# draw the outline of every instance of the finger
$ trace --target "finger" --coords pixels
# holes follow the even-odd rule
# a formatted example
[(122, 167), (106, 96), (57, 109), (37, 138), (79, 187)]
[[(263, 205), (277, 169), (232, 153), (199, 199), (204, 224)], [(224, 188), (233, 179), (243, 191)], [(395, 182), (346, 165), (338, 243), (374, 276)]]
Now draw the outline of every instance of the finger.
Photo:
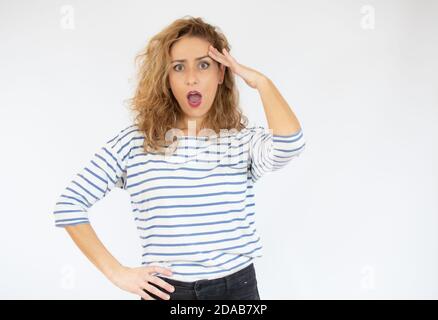
[(163, 267), (157, 266), (152, 266), (152, 271), (159, 273), (160, 273), (170, 276), (172, 275), (172, 271), (169, 269)]
[(230, 65), (230, 64), (225, 57), (218, 52), (217, 53), (212, 51), (210, 51), (210, 53), (214, 59), (226, 66), (229, 67)]
[(215, 59), (216, 59), (217, 61), (220, 56), (220, 54), (216, 49), (212, 48), (209, 50), (209, 54)]
[(228, 59), (234, 62), (236, 62), (236, 58), (235, 60), (234, 57), (231, 56), (228, 51), (224, 48), (223, 47), (224, 56)]
[(165, 289), (169, 292), (174, 292), (175, 288), (170, 284), (166, 282), (162, 279), (156, 276), (151, 276), (148, 280), (148, 281), (153, 283)]
[(223, 61), (225, 61), (224, 64), (228, 67), (229, 67), (234, 64), (236, 64), (236, 60), (231, 56), (225, 48), (222, 49), (223, 54), (222, 54), (217, 50), (216, 50), (218, 55), (222, 58)]
[(157, 300), (153, 298), (149, 295), (143, 290), (139, 289), (137, 292), (137, 294), (143, 298), (143, 299), (148, 300)]
[(212, 53), (221, 58), (225, 58), (225, 56), (220, 53), (217, 49), (213, 47), (211, 51)]
[(167, 294), (159, 290), (159, 289), (145, 281), (144, 284), (144, 289), (145, 289), (151, 293), (155, 294), (154, 295), (159, 297), (165, 300), (169, 300), (170, 298), (171, 297)]
[(218, 57), (224, 58), (224, 54), (223, 56), (216, 48), (212, 47), (211, 47), (209, 51), (214, 55)]

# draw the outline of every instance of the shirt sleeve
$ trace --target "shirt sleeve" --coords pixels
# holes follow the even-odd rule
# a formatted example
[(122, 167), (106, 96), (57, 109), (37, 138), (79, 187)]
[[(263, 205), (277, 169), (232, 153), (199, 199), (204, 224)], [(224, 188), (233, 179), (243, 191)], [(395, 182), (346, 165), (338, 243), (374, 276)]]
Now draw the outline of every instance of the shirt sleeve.
[(76, 173), (71, 181), (65, 188), (58, 198), (53, 213), (56, 227), (62, 227), (84, 223), (89, 223), (88, 215), (88, 211), (94, 203), (103, 198), (114, 188), (126, 189), (126, 177), (127, 179), (126, 167), (129, 150), (129, 132), (125, 132), (129, 127), (121, 131), (116, 135), (101, 146), (88, 162), (86, 166)]
[(306, 142), (304, 137), (302, 128), (294, 134), (288, 135), (275, 135), (270, 130), (260, 126), (250, 128), (251, 133), (251, 137), (249, 141), (249, 171), (251, 179), (254, 182), (258, 181), (265, 173), (275, 171), (287, 165), (293, 159), (301, 154), (305, 148)]

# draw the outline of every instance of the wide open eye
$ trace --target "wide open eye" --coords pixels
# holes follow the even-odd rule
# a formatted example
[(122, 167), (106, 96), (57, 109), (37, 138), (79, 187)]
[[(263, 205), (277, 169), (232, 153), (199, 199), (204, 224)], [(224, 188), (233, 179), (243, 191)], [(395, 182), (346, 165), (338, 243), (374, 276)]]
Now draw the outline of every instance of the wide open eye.
[[(200, 65), (205, 64), (206, 66), (207, 67), (201, 68), (205, 70), (206, 68), (207, 70), (210, 65), (210, 63), (205, 61), (202, 61), (198, 64)], [(179, 66), (183, 66), (183, 64), (178, 64), (176, 65), (172, 68), (176, 71), (181, 71), (181, 69), (179, 70), (175, 69)]]
[(203, 61), (199, 64), (204, 64), (208, 66), (206, 67), (204, 68), (207, 69), (210, 65), (211, 64), (205, 61)]

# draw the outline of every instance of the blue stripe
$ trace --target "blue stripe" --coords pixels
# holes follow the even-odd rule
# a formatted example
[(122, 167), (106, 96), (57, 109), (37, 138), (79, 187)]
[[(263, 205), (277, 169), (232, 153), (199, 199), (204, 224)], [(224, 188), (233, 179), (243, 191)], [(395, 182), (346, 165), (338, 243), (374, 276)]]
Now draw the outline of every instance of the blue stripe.
[[(199, 260), (192, 260), (192, 263), (193, 261), (195, 266), (197, 263), (201, 263), (212, 260), (216, 260), (223, 256), (227, 254), (225, 251), (224, 253), (220, 253), (220, 254), (212, 258), (203, 259)], [(263, 246), (259, 246), (252, 250), (244, 252), (243, 252), (235, 257), (238, 258), (242, 258), (242, 256), (251, 254), (258, 250), (259, 250), (264, 247)], [(176, 266), (180, 265), (183, 266), (188, 265), (186, 266), (194, 265), (192, 264), (186, 264), (172, 263), (172, 266)], [(148, 264), (148, 262), (144, 261), (143, 260), (142, 264)], [(229, 261), (235, 260), (234, 259), (234, 258), (230, 260)], [(223, 264), (218, 264), (221, 265)]]
[(227, 204), (234, 204), (241, 203), (246, 201), (246, 199), (241, 199), (243, 200), (233, 201), (232, 201), (210, 202), (198, 204), (187, 204), (163, 206), (157, 206), (139, 210), (139, 212), (148, 212), (153, 211), (159, 209), (183, 208), (185, 208), (204, 207), (211, 206), (217, 206)]
[(234, 221), (242, 221), (246, 220), (246, 218), (255, 214), (255, 212), (251, 212), (253, 213), (249, 213), (243, 218), (235, 218), (228, 220), (224, 220), (211, 222), (201, 223), (184, 224), (164, 225), (154, 225), (147, 227), (141, 227), (137, 226), (138, 231), (139, 230), (143, 230), (143, 231), (155, 228), (179, 228), (183, 227), (202, 226), (208, 225), (225, 224), (230, 223)]
[(76, 204), (69, 202), (56, 202), (56, 205), (62, 205), (60, 204), (65, 205), (74, 205), (75, 207)]
[(289, 135), (283, 135), (273, 134), (273, 137), (283, 138), (287, 138), (294, 137), (302, 133), (302, 129), (299, 129), (297, 132)]
[[(247, 162), (242, 160), (236, 163), (228, 164), (220, 164), (208, 169), (209, 168), (197, 168), (189, 167), (169, 168), (153, 168), (131, 174), (126, 177), (129, 179), (149, 172), (160, 171), (178, 171), (183, 170), (187, 171), (200, 172), (206, 172), (214, 170), (217, 168), (222, 167), (230, 167), (233, 169), (241, 169), (246, 167), (242, 167), (234, 168), (232, 167), (242, 163), (246, 163)], [(151, 161), (146, 161), (149, 162)]]
[(246, 172), (238, 172), (236, 173), (227, 173), (211, 174), (206, 176), (200, 177), (193, 177), (183, 176), (185, 177), (177, 176), (170, 176), (156, 177), (142, 180), (142, 181), (128, 185), (127, 188), (131, 188), (145, 183), (150, 181), (159, 180), (166, 180), (170, 179), (179, 180), (199, 180), (206, 179), (212, 177), (232, 176), (236, 176), (246, 174)]
[[(304, 144), (297, 148), (289, 150), (282, 150), (274, 149), (277, 151), (291, 152), (296, 153), (302, 149), (303, 149), (306, 143), (304, 143)], [(275, 157), (282, 158), (289, 158), (289, 159), (293, 157), (296, 154), (287, 155), (289, 156), (284, 156), (276, 155), (274, 154)]]
[[(214, 160), (198, 159), (203, 154), (201, 153), (197, 153), (191, 156), (183, 154), (179, 154), (175, 152), (175, 153), (167, 155), (168, 158), (177, 157), (181, 157), (189, 160), (182, 162), (172, 162), (168, 160), (154, 160), (152, 159), (148, 161), (144, 162), (136, 163), (127, 167), (129, 168), (150, 162), (154, 162), (170, 164), (181, 164), (186, 162), (190, 162), (192, 158), (196, 160), (196, 162), (202, 162), (209, 163), (220, 162), (220, 159)], [(222, 153), (215, 153), (222, 155), (229, 154), (221, 158), (222, 159), (226, 157), (230, 159), (236, 157), (238, 157), (248, 152), (248, 150), (245, 150), (237, 154), (230, 154), (227, 151)], [(147, 154), (143, 153), (136, 154), (131, 157), (131, 159), (137, 157), (149, 155), (164, 156), (160, 154), (155, 152), (151, 152)], [(214, 154), (214, 152), (205, 151), (203, 153), (208, 154)]]
[(207, 193), (202, 194), (190, 195), (184, 195), (164, 196), (159, 196), (155, 197), (147, 198), (141, 201), (131, 202), (134, 204), (140, 204), (145, 202), (149, 202), (155, 200), (163, 199), (167, 199), (184, 198), (182, 199), (191, 198), (199, 198), (222, 195), (231, 194), (240, 194), (248, 192), (245, 189), (244, 191), (228, 192)]
[[(118, 151), (117, 149), (117, 154), (120, 155), (120, 154), (125, 147), (129, 145), (130, 145), (130, 144), (133, 139), (130, 140), (120, 147)], [(122, 157), (123, 159), (129, 154), (127, 154), (123, 157)], [(132, 149), (133, 148), (129, 149), (132, 150)]]
[(112, 148), (113, 148), (118, 144), (119, 144), (120, 141), (130, 134), (134, 132), (141, 132), (137, 129), (134, 129), (126, 133), (118, 139), (117, 140), (111, 147)]
[[(168, 165), (170, 164), (171, 166), (172, 164), (179, 165), (186, 163), (184, 162), (172, 162), (164, 160), (159, 160), (149, 159), (149, 160), (141, 162), (138, 162), (131, 165), (128, 165), (127, 168), (128, 170), (132, 168), (133, 167), (145, 165), (151, 163), (162, 163)], [(200, 159), (196, 161), (199, 162), (219, 162), (217, 161), (211, 161)], [(239, 155), (235, 155), (237, 156), (241, 155), (240, 153)], [(186, 161), (189, 162), (191, 161)], [(204, 161), (201, 161), (202, 160)]]
[[(236, 146), (231, 145), (231, 142), (223, 142), (213, 143), (214, 142), (206, 144), (204, 147), (196, 146), (190, 146), (186, 145), (176, 144), (176, 150), (181, 149), (190, 149), (199, 150), (206, 149), (213, 146), (213, 147), (218, 146), (227, 146), (227, 145), (231, 148), (239, 148), (247, 145), (247, 143), (243, 143)], [(129, 150), (131, 151), (134, 149), (143, 148), (144, 138), (145, 137), (135, 137), (130, 141), (137, 140), (142, 140), (140, 144), (142, 145), (134, 146)], [(126, 143), (117, 153), (121, 152), (121, 151), (125, 146), (129, 144), (130, 143)], [(236, 139), (237, 141), (241, 141), (242, 139), (241, 137), (240, 139)], [(245, 137), (249, 136), (249, 134), (247, 134), (243, 137)], [(169, 144), (172, 145), (173, 143)], [(173, 141), (168, 141), (171, 142)]]
[(151, 252), (145, 253), (141, 256), (155, 255), (160, 256), (172, 256), (187, 255), (191, 255), (208, 253), (216, 251), (220, 251), (234, 249), (244, 247), (250, 244), (257, 243), (260, 239), (260, 237), (256, 239), (256, 240), (248, 242), (244, 244), (236, 246), (222, 248), (210, 250), (198, 251), (185, 252), (171, 253)]
[[(165, 215), (155, 215), (151, 217), (147, 218), (139, 218), (137, 217), (133, 220), (138, 221), (146, 222), (148, 221), (160, 218), (163, 219), (182, 218), (191, 217), (195, 217), (206, 216), (215, 215), (228, 214), (236, 212), (241, 212), (245, 210), (247, 208), (255, 205), (255, 203), (248, 203), (250, 204), (246, 204), (244, 208), (239, 209), (235, 209), (223, 211), (210, 212), (204, 213), (187, 214)], [(137, 207), (132, 211), (137, 212), (141, 211)]]
[(284, 139), (274, 138), (273, 141), (277, 143), (281, 143), (288, 144), (293, 143), (302, 139), (303, 139), (303, 135), (302, 133), (297, 137), (290, 140), (286, 139)]
[[(241, 255), (236, 255), (236, 256), (222, 263), (217, 264), (213, 265), (207, 265), (205, 266), (201, 264), (190, 263), (188, 264), (172, 264), (172, 267), (176, 266), (195, 267), (200, 268), (198, 267), (205, 268), (209, 269), (208, 268), (212, 269), (215, 268), (220, 267), (238, 259), (242, 259), (243, 256)], [(251, 257), (246, 257), (246, 261), (249, 261), (254, 259)], [(230, 269), (238, 268), (237, 267), (241, 265), (240, 264), (233, 268)], [(213, 272), (217, 272), (219, 271), (215, 271)]]
[(82, 210), (59, 210), (57, 211), (52, 212), (55, 214), (66, 213), (79, 212), (83, 213), (81, 212), (86, 212)]
[(148, 192), (153, 190), (164, 189), (182, 189), (189, 188), (187, 189), (194, 188), (198, 188), (214, 186), (225, 185), (233, 185), (246, 184), (247, 180), (240, 182), (223, 182), (204, 184), (199, 185), (181, 186), (177, 186), (171, 185), (173, 186), (167, 185), (163, 186), (153, 187), (139, 191), (140, 192), (132, 193), (130, 196), (135, 197), (143, 193)]
[[(99, 154), (96, 153), (95, 156), (100, 159), (104, 162), (105, 162), (105, 163), (115, 174), (117, 173), (115, 169), (108, 163), (106, 159)], [(107, 171), (105, 170), (104, 170), (105, 172)]]
[[(91, 207), (91, 205), (87, 198), (86, 198), (81, 194), (75, 190), (70, 188), (71, 187), (67, 187), (66, 190), (68, 190), (78, 195), (84, 199), (85, 201), (85, 203), (79, 200), (76, 201), (78, 201), (85, 205), (87, 207)], [(73, 199), (75, 198), (71, 197), (69, 198)], [(72, 183), (75, 181), (70, 182)]]
[[(215, 260), (226, 254), (227, 253), (222, 253), (217, 256), (213, 258), (209, 259), (205, 259), (193, 261), (195, 263), (172, 263), (172, 266), (201, 266), (202, 268), (207, 267), (211, 267), (209, 266), (202, 265), (202, 263), (207, 261), (214, 260)], [(245, 252), (242, 253), (222, 263), (217, 264), (215, 265), (211, 265), (212, 268), (213, 267), (218, 267), (228, 263), (237, 259), (241, 259), (243, 256), (252, 254), (253, 253), (259, 250), (264, 246), (260, 246), (252, 250)]]
[(79, 178), (80, 177), (89, 184), (94, 187), (99, 191), (102, 193), (106, 192), (100, 188), (96, 185), (86, 178), (81, 174), (78, 174)]
[(162, 237), (169, 238), (178, 237), (193, 236), (197, 236), (215, 234), (231, 232), (241, 229), (246, 229), (250, 228), (253, 223), (254, 225), (254, 222), (250, 222), (248, 226), (241, 226), (231, 229), (220, 230), (216, 231), (206, 232), (193, 233), (173, 234), (152, 234), (148, 236), (144, 237), (145, 236), (140, 236), (140, 239), (145, 240), (154, 237)]
[(110, 144), (112, 142), (123, 133), (127, 130), (131, 128), (136, 127), (136, 124), (132, 124), (134, 125), (131, 125), (127, 127), (122, 130), (116, 135), (113, 138), (106, 142), (106, 144)]
[(104, 183), (107, 184), (107, 181), (98, 175), (93, 171), (86, 167), (83, 169), (88, 172), (92, 175), (96, 177), (96, 178), (100, 180)]
[(89, 223), (89, 221), (84, 221), (86, 220), (74, 223), (60, 224), (56, 224), (57, 227), (61, 227), (70, 226), (86, 223)]
[[(209, 274), (220, 273), (225, 272), (222, 270), (217, 270), (219, 271), (207, 272), (199, 272), (195, 273), (179, 272), (177, 271), (173, 272), (174, 274), (189, 275), (202, 275)], [(248, 258), (246, 261), (239, 264), (232, 268), (229, 268), (225, 270), (229, 272), (241, 266), (242, 265), (247, 264), (249, 265), (250, 263), (248, 262), (252, 260), (252, 258)]]
[[(110, 180), (112, 184), (115, 184), (116, 182), (116, 180), (113, 180), (109, 174), (95, 162), (92, 159), (91, 163), (101, 170), (103, 172), (104, 172), (108, 179), (109, 180)], [(120, 178), (117, 175), (116, 174), (116, 179)]]
[[(188, 154), (183, 154), (175, 152), (174, 151), (171, 155), (170, 152), (168, 156), (176, 157), (193, 158), (200, 157), (200, 155), (204, 154), (208, 154), (223, 155), (228, 154), (230, 158), (233, 157), (235, 157), (241, 155), (245, 153), (245, 151), (243, 151), (238, 154), (230, 154), (229, 153), (229, 150), (223, 151), (225, 152), (215, 151), (206, 150), (204, 151), (195, 153), (191, 156)], [(150, 152), (147, 154), (154, 155), (161, 155), (160, 153), (154, 152)]]
[(124, 171), (123, 170), (120, 165), (118, 161), (119, 160), (115, 158), (112, 153), (108, 151), (104, 146), (103, 149), (116, 163), (120, 171)]
[(99, 198), (93, 194), (87, 189), (74, 180), (71, 182), (76, 185), (91, 196), (96, 200), (100, 199)]
[[(85, 203), (78, 199), (74, 197), (70, 196), (68, 196), (63, 194), (59, 197), (61, 198), (65, 198), (74, 200), (80, 203), (84, 206), (88, 208), (91, 206), (86, 204)], [(79, 204), (76, 204), (78, 203), (74, 204), (76, 206)]]
[(206, 244), (217, 243), (226, 242), (240, 239), (245, 237), (249, 237), (255, 234), (257, 232), (253, 231), (252, 233), (248, 234), (244, 234), (237, 237), (215, 240), (199, 242), (187, 243), (168, 244), (160, 243), (153, 243), (141, 246), (144, 248), (151, 246), (164, 247), (175, 247), (182, 246), (201, 245)]
[(83, 220), (88, 221), (88, 218), (73, 218), (71, 219), (64, 219), (56, 220), (56, 223), (62, 222), (73, 221)]

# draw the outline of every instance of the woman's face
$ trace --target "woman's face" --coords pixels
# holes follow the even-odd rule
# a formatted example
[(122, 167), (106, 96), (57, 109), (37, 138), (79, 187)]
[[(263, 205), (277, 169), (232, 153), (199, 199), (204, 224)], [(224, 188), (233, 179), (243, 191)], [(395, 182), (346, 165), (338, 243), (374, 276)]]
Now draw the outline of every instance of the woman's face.
[[(171, 58), (171, 65), (169, 73), (169, 80), (171, 89), (182, 110), (184, 117), (178, 125), (183, 128), (188, 128), (188, 121), (196, 121), (196, 131), (200, 130), (200, 124), (212, 106), (219, 84), (223, 82), (225, 69), (225, 66), (212, 59), (208, 54), (210, 43), (203, 39), (195, 37), (185, 37), (173, 44), (170, 54)], [(198, 91), (201, 95), (201, 101), (198, 107), (189, 105), (188, 93), (191, 91)]]

